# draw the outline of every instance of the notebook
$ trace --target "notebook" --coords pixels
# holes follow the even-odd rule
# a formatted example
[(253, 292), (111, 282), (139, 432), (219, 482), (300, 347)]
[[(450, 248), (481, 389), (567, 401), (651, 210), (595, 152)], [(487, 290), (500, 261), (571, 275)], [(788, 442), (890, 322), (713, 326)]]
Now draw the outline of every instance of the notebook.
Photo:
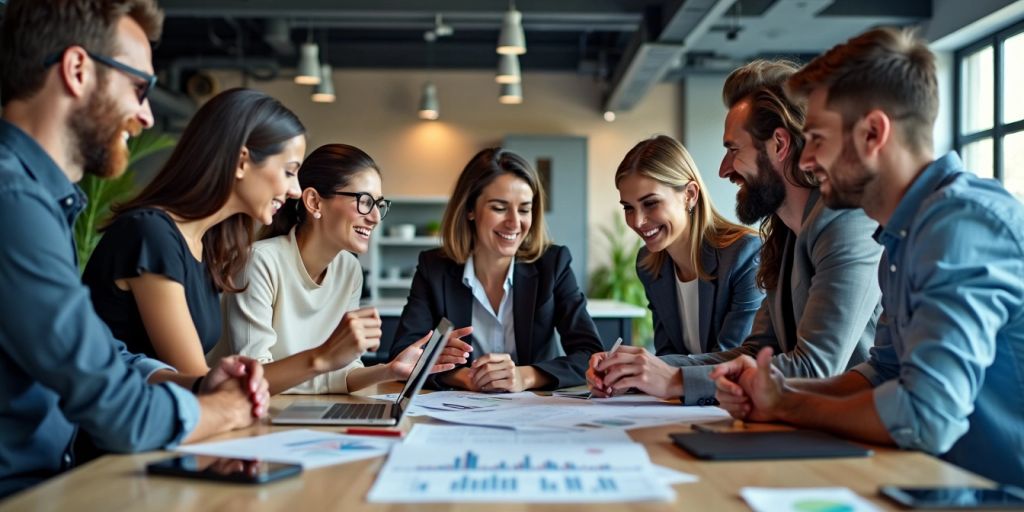
[(393, 403), (367, 399), (355, 399), (342, 402), (298, 401), (290, 405), (272, 419), (272, 424), (333, 425), (356, 425), (379, 426), (397, 425), (417, 394), (421, 389), (437, 360), (443, 351), (444, 343), (452, 329), (452, 325), (446, 318), (442, 318), (426, 345), (402, 391)]
[(864, 457), (872, 454), (872, 450), (821, 432), (805, 430), (786, 431), (744, 432), (703, 432), (670, 434), (673, 443), (699, 459), (718, 460), (796, 459), (804, 458)]

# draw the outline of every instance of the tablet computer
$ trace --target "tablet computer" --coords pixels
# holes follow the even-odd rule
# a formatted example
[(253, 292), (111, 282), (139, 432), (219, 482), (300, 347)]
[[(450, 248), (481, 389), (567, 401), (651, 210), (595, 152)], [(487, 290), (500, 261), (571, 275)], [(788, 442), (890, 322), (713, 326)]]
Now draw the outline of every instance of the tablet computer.
[(669, 434), (673, 443), (699, 459), (714, 460), (744, 460), (855, 457), (871, 456), (872, 450), (821, 432), (805, 430), (745, 432), (702, 432)]

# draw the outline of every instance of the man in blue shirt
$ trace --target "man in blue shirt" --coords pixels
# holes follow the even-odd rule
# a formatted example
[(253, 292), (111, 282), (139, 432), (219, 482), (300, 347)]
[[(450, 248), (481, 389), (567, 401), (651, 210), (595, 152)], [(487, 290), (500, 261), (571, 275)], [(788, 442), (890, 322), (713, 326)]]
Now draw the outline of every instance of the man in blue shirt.
[(180, 375), (162, 363), (128, 353), (93, 310), (87, 288), (80, 283), (72, 230), (74, 219), (85, 206), (83, 193), (74, 185), (86, 172), (108, 177), (122, 172), (127, 155), (126, 138), (153, 124), (146, 94), (153, 83), (149, 40), (158, 37), (163, 16), (152, 0), (13, 0), (7, 5), (0, 45), (3, 115), (0, 124), (0, 223), (5, 237), (0, 253), (0, 420), (0, 498), (69, 468), (74, 463), (70, 448), (78, 426), (88, 432), (100, 448), (121, 452), (163, 448), (250, 424), (266, 412), (269, 396), (259, 363), (239, 357), (225, 359), (204, 377)]
[(770, 350), (716, 368), (718, 398), (734, 416), (824, 429), (866, 441), (926, 451), (994, 480), (1024, 485), (1024, 206), (995, 181), (981, 179), (966, 171), (955, 153), (933, 158), (932, 132), (938, 103), (934, 57), (925, 44), (906, 31), (875, 29), (838, 46), (811, 62), (787, 82), (791, 93), (808, 98), (807, 141), (800, 166), (818, 176), (823, 197), (832, 208), (861, 208), (881, 225), (874, 236), (884, 249), (879, 275), (884, 311), (869, 360), (840, 376), (824, 380), (786, 380), (767, 365)]

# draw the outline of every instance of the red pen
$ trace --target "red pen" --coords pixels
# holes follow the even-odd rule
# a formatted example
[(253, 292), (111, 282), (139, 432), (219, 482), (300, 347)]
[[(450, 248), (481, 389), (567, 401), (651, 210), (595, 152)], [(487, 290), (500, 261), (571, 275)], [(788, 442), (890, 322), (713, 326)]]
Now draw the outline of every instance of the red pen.
[(351, 427), (343, 430), (345, 434), (356, 435), (392, 437), (403, 437), (404, 433), (400, 430), (392, 429), (385, 429), (365, 428)]

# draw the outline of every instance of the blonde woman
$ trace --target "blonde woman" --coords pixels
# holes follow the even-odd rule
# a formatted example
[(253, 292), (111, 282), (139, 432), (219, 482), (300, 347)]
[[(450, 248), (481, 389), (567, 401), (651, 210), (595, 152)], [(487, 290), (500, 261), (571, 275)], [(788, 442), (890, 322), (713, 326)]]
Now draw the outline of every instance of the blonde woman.
[[(603, 349), (595, 325), (586, 310), (586, 301), (574, 278), (568, 249), (548, 242), (544, 220), (544, 196), (536, 173), (522, 157), (497, 147), (481, 151), (471, 159), (459, 177), (442, 221), (442, 248), (421, 253), (408, 300), (402, 314), (391, 353), (396, 354), (424, 335), (444, 315), (457, 326), (472, 326), (473, 362), (440, 376), (440, 385), (485, 392), (514, 392), (537, 388), (551, 389), (582, 384), (590, 355)], [(557, 329), (565, 355), (559, 356), (553, 337)]]
[(617, 170), (615, 180), (627, 224), (645, 242), (637, 257), (637, 272), (643, 284), (653, 314), (655, 355), (641, 348), (622, 346), (611, 356), (601, 352), (592, 356), (587, 376), (594, 396), (606, 396), (632, 388), (661, 397), (683, 397), (682, 373), (673, 360), (681, 357), (729, 349), (739, 346), (749, 333), (764, 294), (756, 284), (760, 240), (751, 229), (729, 222), (714, 207), (695, 164), (686, 149), (670, 136), (656, 136), (639, 143), (627, 153)]

